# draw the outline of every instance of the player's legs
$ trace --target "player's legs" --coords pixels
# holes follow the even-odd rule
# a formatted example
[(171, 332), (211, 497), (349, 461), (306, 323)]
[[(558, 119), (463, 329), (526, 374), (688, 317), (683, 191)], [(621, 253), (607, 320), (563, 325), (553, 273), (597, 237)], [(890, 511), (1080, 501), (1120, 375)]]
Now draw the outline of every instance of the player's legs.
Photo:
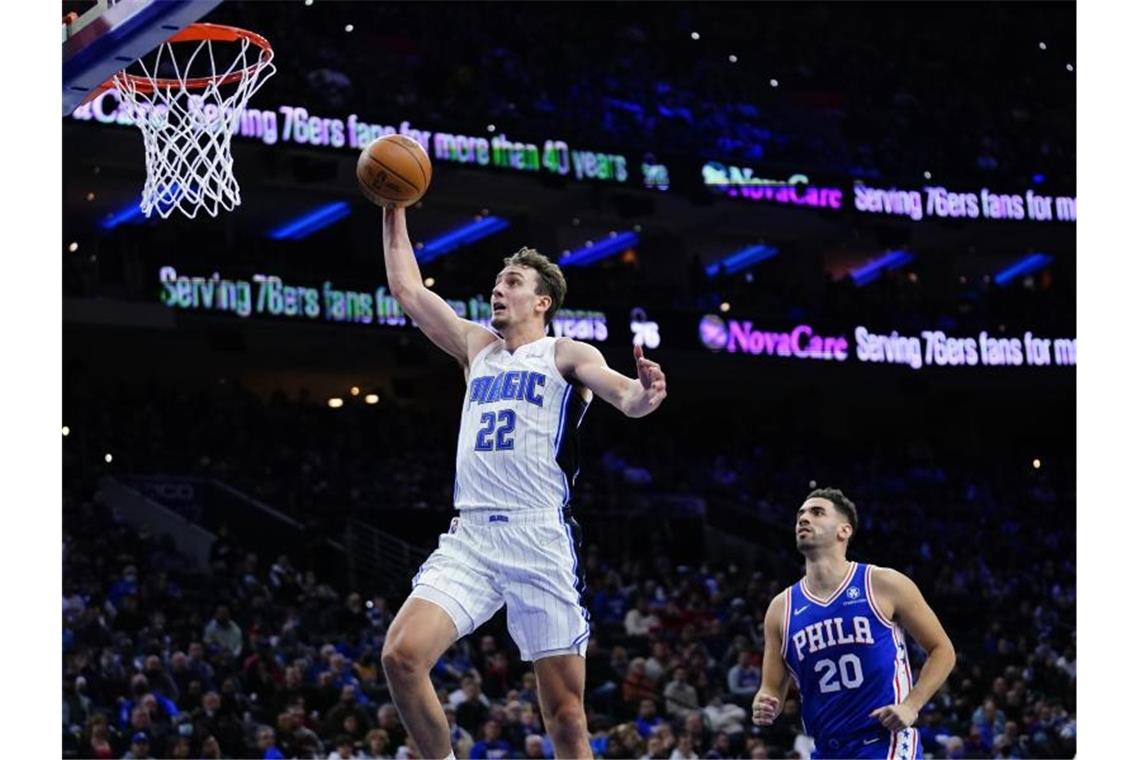
[(494, 555), (492, 549), (478, 532), (472, 532), (461, 519), (453, 519), (448, 533), (441, 535), (438, 547), (421, 567), (414, 580), (412, 593), (400, 609), (387, 634), (382, 655), (382, 663), (395, 704), (408, 731), (414, 738), (424, 758), (445, 758), (451, 753), (450, 733), (442, 707), (431, 683), (429, 673), (442, 654), (459, 638), (467, 635), (491, 617), (504, 603), (494, 586), (491, 574), (484, 566), (486, 557)]
[(589, 746), (586, 718), (583, 704), (585, 683), (585, 659), (578, 655), (558, 655), (535, 660), (535, 666), (541, 714), (555, 748), (555, 758), (588, 758), (594, 756)]
[(452, 752), (449, 727), (441, 704), (428, 674), (441, 655), (458, 639), (458, 633), (450, 615), (441, 607), (424, 599), (412, 597), (406, 600), (396, 616), (386, 636), (382, 654), (382, 664), (395, 705), (406, 728), (420, 749), (422, 757), (445, 758)]

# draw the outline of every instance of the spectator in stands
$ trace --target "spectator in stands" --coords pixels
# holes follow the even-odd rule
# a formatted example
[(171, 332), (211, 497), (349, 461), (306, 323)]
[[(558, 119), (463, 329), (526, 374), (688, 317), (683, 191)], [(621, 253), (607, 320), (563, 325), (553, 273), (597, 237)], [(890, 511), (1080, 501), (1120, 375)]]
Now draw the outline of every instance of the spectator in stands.
[(201, 705), (191, 716), (197, 735), (214, 737), (221, 747), (226, 748), (227, 754), (242, 745), (242, 729), (236, 717), (223, 707), (221, 696), (217, 692), (211, 691), (203, 695)]
[(82, 675), (71, 678), (64, 674), (63, 726), (65, 731), (77, 731), (79, 726), (86, 724), (93, 706), (91, 698), (85, 693), (87, 681)]
[(731, 738), (727, 733), (721, 731), (714, 734), (711, 749), (703, 756), (712, 760), (726, 760), (733, 757)]
[[(369, 726), (369, 714), (357, 701), (357, 687), (352, 684), (345, 684), (341, 689), (340, 698), (337, 704), (327, 711), (325, 725), (326, 734), (348, 733), (354, 740), (362, 739)], [(349, 717), (354, 717), (356, 726), (354, 731), (344, 731), (344, 721)]]
[(377, 709), (376, 720), (376, 725), (387, 733), (390, 742), (389, 746), (398, 748), (405, 745), (407, 735), (400, 721), (397, 709), (390, 702), (382, 705)]
[(708, 704), (702, 710), (710, 731), (726, 733), (731, 736), (736, 736), (743, 733), (749, 716), (747, 711), (739, 705), (732, 702), (725, 702), (723, 690), (714, 687)]
[(644, 658), (636, 657), (630, 663), (622, 683), (621, 698), (627, 713), (632, 714), (637, 710), (641, 701), (646, 699), (653, 700), (656, 696), (656, 690), (653, 682), (646, 673), (646, 662)]
[(482, 733), (479, 729), (489, 716), (490, 701), (482, 693), (479, 682), (470, 675), (463, 679), (461, 688), (462, 694), (461, 700), (456, 706), (456, 716), (458, 724), (473, 735)]
[(952, 736), (947, 739), (945, 746), (945, 751), (946, 757), (955, 760), (959, 760), (965, 757), (965, 750), (964, 743), (961, 737), (957, 736)]
[(96, 758), (98, 760), (107, 760), (114, 757), (109, 724), (106, 716), (102, 713), (96, 713), (88, 719), (80, 749), (82, 757)]
[(510, 672), (509, 663), (506, 653), (502, 651), (495, 651), (487, 660), (483, 671), (481, 684), (486, 696), (492, 700), (505, 698), (510, 686)]
[(666, 722), (657, 712), (657, 705), (655, 700), (646, 698), (642, 700), (640, 704), (637, 717), (634, 724), (641, 736), (647, 739), (651, 736), (653, 731), (658, 726)]
[(216, 737), (208, 735), (202, 741), (201, 757), (210, 760), (220, 760), (223, 756), (219, 743)]
[(258, 757), (264, 760), (280, 760), (286, 757), (276, 743), (276, 735), (274, 729), (268, 726), (258, 726), (257, 733), (257, 743)]
[(179, 736), (174, 741), (169, 750), (168, 755), (173, 760), (189, 760), (192, 756), (192, 747), (190, 738), (185, 736)]
[(278, 716), (278, 734), (294, 753), (302, 747), (307, 746), (312, 748), (315, 753), (324, 754), (324, 745), (317, 733), (305, 725), (304, 709), (295, 703), (284, 713)]
[(654, 735), (645, 740), (645, 753), (641, 756), (640, 760), (655, 760), (668, 759), (670, 752), (665, 751), (663, 743), (659, 736)]
[(729, 671), (727, 679), (728, 689), (733, 698), (739, 703), (743, 702), (750, 705), (753, 697), (759, 688), (760, 682), (760, 670), (755, 663), (755, 657), (752, 652), (745, 650), (739, 652), (736, 663)]
[(241, 654), (243, 643), (241, 628), (230, 617), (230, 612), (227, 605), (219, 605), (214, 616), (204, 629), (203, 642), (208, 645), (213, 644), (231, 653), (236, 658)]
[(533, 671), (528, 671), (522, 674), (521, 686), (518, 696), (519, 700), (530, 704), (536, 706), (538, 705), (537, 683), (535, 675)]
[(634, 604), (635, 606), (625, 614), (624, 625), (626, 636), (633, 638), (648, 638), (660, 625), (660, 621), (656, 614), (650, 610), (648, 599), (643, 595), (639, 595)]
[(944, 745), (951, 735), (950, 729), (946, 726), (942, 711), (936, 703), (931, 701), (923, 711), (918, 724), (920, 736), (924, 747), (932, 748)]
[(659, 684), (662, 678), (671, 665), (673, 657), (670, 645), (666, 640), (660, 638), (653, 641), (651, 655), (646, 662), (646, 673), (654, 684)]
[(663, 723), (652, 730), (650, 741), (654, 738), (658, 740), (661, 756), (666, 758), (670, 757), (677, 744), (676, 738), (671, 725), (667, 723)]
[(527, 760), (539, 760), (545, 758), (544, 745), (542, 736), (535, 734), (530, 734), (525, 739), (524, 752), (523, 757)]
[(1003, 732), (1007, 721), (1004, 711), (997, 709), (995, 697), (989, 696), (984, 700), (983, 704), (976, 709), (971, 719), (972, 724), (977, 727), (982, 746), (989, 750), (993, 745), (994, 739)]
[(685, 735), (691, 739), (693, 750), (700, 755), (711, 743), (711, 734), (706, 727), (703, 714), (698, 710), (694, 710), (685, 716), (682, 730), (678, 736)]
[(683, 718), (689, 711), (696, 710), (700, 708), (696, 689), (688, 683), (689, 678), (688, 671), (685, 667), (676, 667), (673, 672), (673, 678), (664, 688), (664, 695), (667, 713), (671, 719)]
[(178, 687), (164, 666), (161, 659), (156, 655), (151, 655), (146, 658), (144, 671), (149, 685), (156, 695), (161, 695), (167, 698), (171, 704), (177, 703), (180, 692)]
[[(190, 670), (189, 665), (189, 659), (185, 652), (177, 651), (171, 655), (169, 675), (179, 696), (175, 700), (180, 709), (184, 709), (191, 681), (198, 680)], [(201, 683), (199, 679), (199, 689), (201, 689)]]
[[(177, 715), (179, 711), (176, 705), (169, 699), (162, 695), (151, 691), (147, 677), (142, 674), (137, 674), (131, 678), (131, 686), (132, 700), (123, 700), (120, 707), (120, 726), (126, 726), (131, 720), (131, 714), (134, 709), (141, 707), (145, 707), (144, 702), (148, 702), (148, 697), (161, 707), (167, 717), (172, 718)], [(151, 716), (152, 720), (158, 716)]]
[(328, 755), (328, 760), (354, 760), (357, 756), (354, 749), (352, 737), (346, 734), (341, 734), (336, 737), (334, 744), (335, 750)]
[(136, 732), (131, 738), (130, 749), (122, 756), (124, 760), (141, 760), (145, 758), (153, 758), (150, 749), (150, 740), (145, 732)]
[(483, 724), (481, 732), (481, 740), (474, 743), (471, 749), (470, 756), (471, 760), (499, 760), (510, 756), (511, 748), (510, 744), (502, 738), (502, 727), (498, 720), (490, 719)]
[(621, 723), (609, 731), (606, 737), (606, 743), (604, 755), (607, 758), (638, 758), (645, 752), (645, 743), (637, 729), (632, 723)]
[(191, 679), (200, 681), (203, 689), (208, 690), (215, 688), (215, 672), (213, 667), (205, 658), (204, 648), (202, 642), (194, 641), (189, 644), (187, 669)]
[(620, 587), (620, 577), (615, 570), (607, 574), (602, 588), (593, 596), (592, 618), (593, 622), (605, 628), (609, 632), (617, 633), (622, 627), (627, 611), (627, 602), (626, 595)]
[(464, 648), (454, 644), (439, 658), (432, 671), (433, 678), (440, 678), (452, 681), (458, 681), (471, 670), (472, 664), (466, 655)]
[(365, 738), (364, 746), (361, 757), (371, 760), (391, 760), (391, 755), (389, 749), (389, 738), (387, 732), (379, 728), (370, 730)]
[(670, 760), (698, 760), (700, 756), (697, 752), (691, 734), (683, 733), (677, 736), (676, 742), (676, 746), (670, 756)]

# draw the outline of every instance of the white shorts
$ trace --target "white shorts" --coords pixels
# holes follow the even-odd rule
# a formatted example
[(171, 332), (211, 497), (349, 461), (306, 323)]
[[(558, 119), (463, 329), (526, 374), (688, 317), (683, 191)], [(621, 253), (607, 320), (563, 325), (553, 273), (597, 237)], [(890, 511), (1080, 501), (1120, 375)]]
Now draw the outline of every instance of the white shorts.
[(412, 582), (412, 597), (424, 599), (442, 607), (453, 620), (460, 638), (469, 635), (506, 604), (508, 629), (525, 662), (557, 655), (584, 655), (590, 632), (589, 614), (580, 604), (580, 594), (584, 587), (576, 552), (581, 537), (576, 521), (558, 509), (512, 512), (468, 509), (452, 521), (449, 532), (441, 535), (438, 548), (427, 558)]

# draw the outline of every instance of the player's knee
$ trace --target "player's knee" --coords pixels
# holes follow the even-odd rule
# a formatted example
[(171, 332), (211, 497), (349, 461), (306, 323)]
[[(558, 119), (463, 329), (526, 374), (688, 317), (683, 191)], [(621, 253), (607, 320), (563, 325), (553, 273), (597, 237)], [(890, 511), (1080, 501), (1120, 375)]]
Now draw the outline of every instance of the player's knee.
[(387, 678), (401, 680), (413, 677), (427, 671), (418, 652), (414, 648), (399, 638), (393, 643), (390, 636), (388, 641), (386, 641), (381, 655), (381, 663)]
[(586, 718), (582, 704), (576, 698), (558, 706), (553, 712), (550, 729), (551, 733), (560, 741), (568, 743), (576, 740), (587, 733)]

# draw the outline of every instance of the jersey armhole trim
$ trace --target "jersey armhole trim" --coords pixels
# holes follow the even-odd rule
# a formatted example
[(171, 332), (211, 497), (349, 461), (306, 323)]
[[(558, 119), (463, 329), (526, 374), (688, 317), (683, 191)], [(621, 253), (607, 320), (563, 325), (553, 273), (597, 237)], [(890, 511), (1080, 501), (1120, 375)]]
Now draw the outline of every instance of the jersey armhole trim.
[(784, 592), (785, 604), (785, 611), (783, 616), (782, 647), (782, 655), (786, 665), (790, 671), (792, 671), (789, 656), (789, 651), (790, 639), (789, 635), (790, 629), (790, 620), (792, 612), (793, 601), (792, 596), (792, 587), (788, 587)]
[(870, 606), (877, 619), (884, 625), (892, 629), (896, 627), (894, 623), (885, 617), (877, 604), (873, 588), (873, 572), (877, 567), (869, 564), (866, 567), (866, 579), (867, 595)]
[(547, 336), (551, 341), (549, 352), (547, 358), (552, 369), (555, 375), (568, 385), (573, 386), (577, 385), (574, 381), (562, 374), (558, 367), (556, 358), (558, 341), (564, 338), (569, 341), (574, 339), (563, 336)]
[[(546, 336), (552, 340), (550, 351), (548, 357), (549, 363), (555, 375), (568, 385), (574, 393), (581, 397), (587, 408), (592, 402), (595, 394), (578, 381), (567, 377), (559, 370), (556, 359), (557, 345), (559, 340), (573, 341), (574, 339), (564, 336)], [(583, 409), (582, 418), (585, 414), (585, 409)], [(577, 424), (580, 424), (581, 418), (580, 418)]]
[(471, 360), (467, 368), (469, 373), (473, 369), (476, 364), (502, 339), (492, 331), (486, 329), (476, 323), (471, 323), (478, 327), (492, 337), (492, 340), (477, 353)]

